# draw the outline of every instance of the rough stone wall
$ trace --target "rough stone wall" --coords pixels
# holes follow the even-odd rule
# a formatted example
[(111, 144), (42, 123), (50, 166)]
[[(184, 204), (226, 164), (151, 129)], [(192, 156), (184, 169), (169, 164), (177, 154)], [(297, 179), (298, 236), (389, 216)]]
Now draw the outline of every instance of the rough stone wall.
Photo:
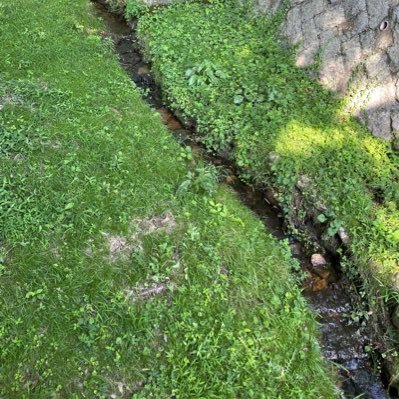
[[(399, 139), (399, 0), (292, 0), (291, 5), (282, 28), (283, 33), (291, 43), (298, 46), (297, 65), (303, 67), (309, 66), (318, 55), (321, 61), (320, 80), (323, 85), (332, 90), (350, 96), (350, 110), (362, 120), (376, 136), (389, 140), (396, 138), (397, 143)], [(282, 0), (258, 0), (257, 6), (260, 11), (267, 13), (275, 12)]]

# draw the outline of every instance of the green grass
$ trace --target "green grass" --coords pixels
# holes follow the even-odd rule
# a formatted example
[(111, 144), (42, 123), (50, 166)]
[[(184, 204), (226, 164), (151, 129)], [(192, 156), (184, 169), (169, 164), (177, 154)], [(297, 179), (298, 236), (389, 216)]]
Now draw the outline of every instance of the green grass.
[[(380, 299), (397, 302), (399, 290), (396, 276), (399, 263), (399, 157), (388, 144), (380, 141), (346, 114), (346, 100), (339, 100), (319, 86), (313, 77), (317, 76), (312, 68), (302, 70), (294, 66), (294, 50), (286, 47), (277, 34), (281, 15), (271, 19), (250, 15), (245, 7), (240, 7), (233, 1), (214, 1), (207, 3), (183, 2), (145, 14), (139, 18), (138, 34), (168, 101), (172, 108), (182, 111), (185, 117), (196, 121), (201, 141), (212, 151), (229, 155), (240, 168), (242, 178), (260, 186), (271, 185), (276, 189), (279, 201), (288, 220), (292, 221), (294, 227), (310, 221), (324, 232), (328, 242), (342, 226), (349, 235), (352, 258), (349, 262), (348, 273), (362, 273), (370, 302), (376, 311)], [(295, 197), (296, 184), (306, 176), (308, 184), (301, 200)]]
[[(213, 170), (198, 162), (189, 170), (185, 155), (162, 124), (159, 117), (141, 100), (138, 92), (121, 69), (108, 41), (100, 39), (101, 23), (91, 15), (91, 7), (86, 0), (16, 0), (12, 2), (0, 0), (0, 34), (2, 41), (0, 66), (0, 398), (238, 398), (336, 398), (330, 372), (321, 357), (316, 340), (316, 325), (290, 272), (293, 262), (284, 246), (265, 233), (262, 225), (226, 187), (216, 186)], [(151, 297), (150, 290), (159, 290)]]

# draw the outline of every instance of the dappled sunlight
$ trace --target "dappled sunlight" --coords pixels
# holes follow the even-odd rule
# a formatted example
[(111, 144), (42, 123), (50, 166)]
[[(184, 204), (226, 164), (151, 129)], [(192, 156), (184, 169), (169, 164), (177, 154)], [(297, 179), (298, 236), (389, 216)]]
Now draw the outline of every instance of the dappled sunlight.
[[(274, 135), (274, 147), (278, 156), (273, 169), (279, 180), (302, 185), (303, 176), (307, 176), (307, 189), (311, 195), (310, 201), (314, 202), (315, 198), (324, 201), (324, 205), (338, 218), (348, 230), (352, 240), (352, 250), (373, 261), (378, 267), (378, 271), (389, 278), (384, 277), (384, 281), (391, 281), (398, 271), (399, 224), (398, 175), (397, 164), (393, 163), (385, 143), (374, 137), (368, 135), (366, 131), (357, 129), (350, 121), (333, 126), (327, 126), (323, 129), (310, 125), (307, 120), (293, 118)], [(283, 180), (280, 176), (286, 176)]]
[(281, 130), (275, 140), (276, 151), (281, 155), (300, 156), (304, 158), (308, 158), (320, 152), (320, 148), (326, 148), (331, 146), (331, 143), (338, 147), (342, 147), (346, 138), (339, 130), (330, 128), (320, 129), (294, 119), (289, 122)]
[(330, 125), (319, 126), (310, 124), (306, 117), (302, 120), (295, 118), (286, 123), (275, 136), (274, 141), (275, 150), (279, 155), (294, 158), (309, 159), (311, 164), (316, 163), (322, 165), (335, 160), (341, 162), (343, 169), (347, 165), (353, 163), (352, 169), (348, 173), (354, 172), (362, 176), (364, 180), (373, 186), (377, 183), (381, 185), (392, 185), (398, 177), (397, 165), (390, 160), (387, 144), (367, 134), (365, 130), (360, 129), (349, 121), (339, 121), (338, 117), (334, 125), (332, 118)]
[[(386, 284), (391, 285), (395, 290), (399, 290), (399, 282), (396, 277), (399, 272), (399, 252), (394, 249), (399, 247), (399, 234), (398, 217), (399, 211), (395, 205), (392, 203), (387, 206), (375, 205), (374, 211), (373, 232), (373, 236), (369, 243), (369, 252), (374, 263), (377, 267), (379, 274), (388, 280)], [(380, 248), (386, 248), (386, 250), (382, 252)], [(387, 250), (392, 247), (391, 251)], [(360, 232), (360, 234), (364, 234), (364, 232)]]

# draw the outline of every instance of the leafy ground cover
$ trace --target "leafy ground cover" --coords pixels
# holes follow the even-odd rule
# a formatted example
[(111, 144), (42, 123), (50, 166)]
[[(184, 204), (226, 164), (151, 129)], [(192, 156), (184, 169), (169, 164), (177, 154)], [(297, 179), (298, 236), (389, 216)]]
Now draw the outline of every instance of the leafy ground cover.
[(284, 246), (265, 233), (260, 221), (244, 208), (228, 189), (215, 183), (215, 171), (199, 161), (192, 163), (163, 126), (158, 115), (142, 102), (138, 92), (119, 66), (108, 39), (103, 39), (101, 23), (91, 13), (91, 6), (86, 0), (16, 0), (12, 2), (0, 0), (0, 36), (2, 40), (0, 77), (0, 398), (8, 398), (258, 398), (334, 398), (336, 392), (315, 340), (316, 325), (290, 273), (293, 262)]
[[(260, 186), (270, 185), (274, 187), (287, 218), (295, 222), (301, 220), (305, 225), (309, 220), (325, 234), (325, 240), (333, 240), (338, 233), (349, 246), (353, 256), (342, 263), (349, 273), (361, 273), (369, 296), (369, 301), (376, 313), (382, 299), (394, 308), (398, 302), (397, 274), (399, 263), (399, 158), (389, 145), (375, 138), (346, 113), (346, 100), (339, 100), (317, 84), (315, 68), (299, 69), (294, 66), (294, 50), (287, 47), (277, 34), (281, 15), (271, 18), (256, 16), (246, 7), (240, 7), (233, 1), (212, 1), (207, 3), (181, 2), (165, 8), (139, 14), (138, 35), (171, 107), (181, 111), (186, 118), (195, 120), (201, 140), (209, 150), (229, 155), (241, 169), (242, 178)], [(127, 3), (127, 11), (136, 9), (133, 0)], [(302, 197), (297, 197), (299, 187)]]

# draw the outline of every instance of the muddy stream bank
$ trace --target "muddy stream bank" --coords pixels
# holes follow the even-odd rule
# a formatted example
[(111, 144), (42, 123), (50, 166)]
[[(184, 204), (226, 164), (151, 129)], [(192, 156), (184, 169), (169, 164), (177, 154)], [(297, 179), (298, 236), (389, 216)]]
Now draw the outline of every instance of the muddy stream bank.
[(120, 60), (121, 65), (139, 88), (143, 89), (144, 98), (160, 115), (164, 123), (182, 145), (189, 145), (195, 153), (207, 161), (221, 167), (225, 171), (222, 184), (228, 184), (239, 196), (244, 204), (251, 208), (263, 222), (269, 231), (279, 240), (288, 239), (290, 244), (293, 256), (300, 262), (302, 269), (308, 276), (304, 284), (304, 294), (313, 310), (317, 312), (320, 325), (320, 342), (325, 358), (337, 365), (340, 377), (339, 385), (343, 392), (342, 398), (386, 399), (398, 397), (397, 392), (389, 391), (387, 384), (389, 379), (381, 365), (378, 349), (383, 346), (373, 334), (372, 329), (367, 323), (367, 306), (359, 295), (356, 284), (348, 280), (341, 271), (339, 257), (317, 246), (313, 247), (302, 243), (288, 232), (279, 208), (267, 191), (259, 191), (239, 181), (233, 163), (223, 158), (209, 155), (197, 141), (195, 127), (185, 125), (164, 104), (160, 88), (153, 79), (150, 66), (143, 59), (133, 26), (127, 24), (124, 19), (111, 13), (103, 3), (95, 0), (94, 5), (96, 15), (102, 18), (109, 29), (104, 35), (112, 39)]

